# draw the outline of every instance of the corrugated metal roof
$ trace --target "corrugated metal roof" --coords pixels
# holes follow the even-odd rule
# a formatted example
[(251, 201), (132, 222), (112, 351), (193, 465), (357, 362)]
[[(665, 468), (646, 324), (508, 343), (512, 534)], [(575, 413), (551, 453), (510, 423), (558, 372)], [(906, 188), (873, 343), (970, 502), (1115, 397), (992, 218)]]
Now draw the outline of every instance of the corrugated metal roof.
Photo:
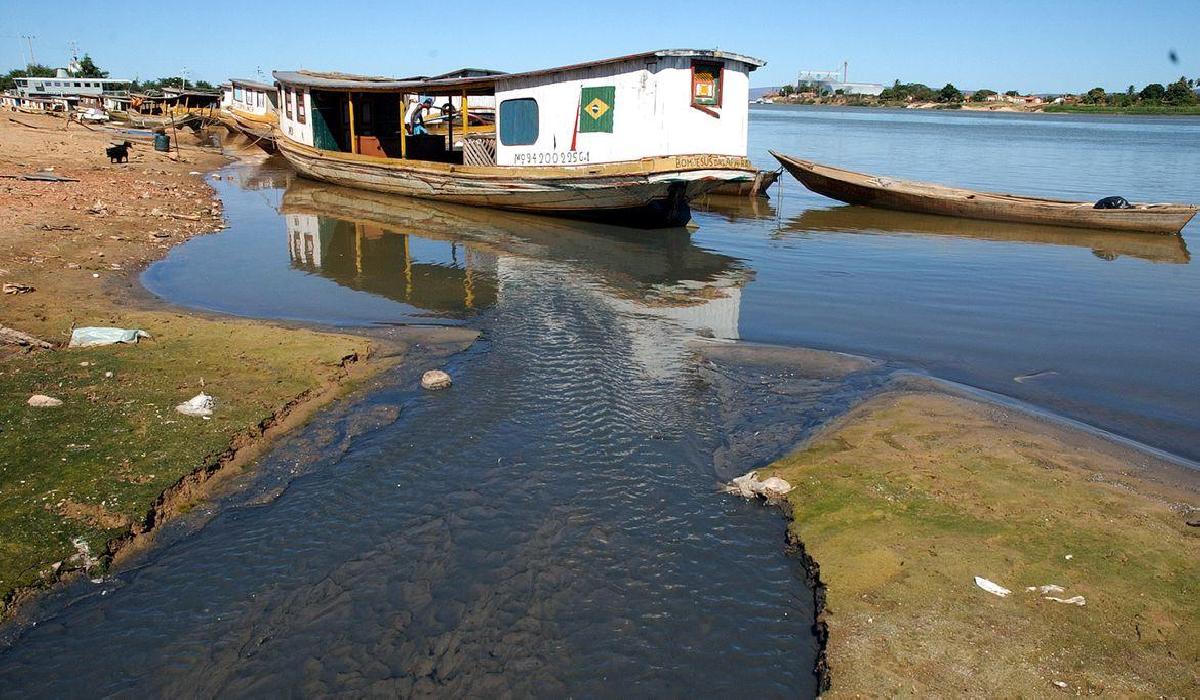
[(295, 86), (329, 90), (352, 90), (358, 92), (388, 92), (395, 91), (428, 92), (493, 88), (497, 81), (539, 76), (642, 59), (670, 57), (706, 58), (739, 62), (747, 65), (752, 70), (767, 64), (762, 60), (739, 54), (717, 50), (669, 49), (634, 54), (546, 69), (516, 73), (507, 73), (477, 69), (465, 69), (433, 77), (419, 76), (400, 78), (365, 76), (333, 72), (291, 71), (276, 71), (272, 74), (280, 82)]
[(265, 91), (275, 91), (275, 86), (258, 81), (248, 79), (234, 78), (229, 78), (229, 84), (239, 86)]

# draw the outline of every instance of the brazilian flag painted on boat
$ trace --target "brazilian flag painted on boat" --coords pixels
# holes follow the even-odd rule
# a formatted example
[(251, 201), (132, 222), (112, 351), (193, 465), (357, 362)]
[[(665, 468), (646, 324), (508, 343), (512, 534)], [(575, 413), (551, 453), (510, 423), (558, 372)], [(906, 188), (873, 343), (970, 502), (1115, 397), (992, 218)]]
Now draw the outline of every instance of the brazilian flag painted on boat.
[(615, 86), (605, 86), (603, 87), (585, 87), (581, 89), (579, 127), (579, 133), (613, 133), (613, 117), (615, 106)]

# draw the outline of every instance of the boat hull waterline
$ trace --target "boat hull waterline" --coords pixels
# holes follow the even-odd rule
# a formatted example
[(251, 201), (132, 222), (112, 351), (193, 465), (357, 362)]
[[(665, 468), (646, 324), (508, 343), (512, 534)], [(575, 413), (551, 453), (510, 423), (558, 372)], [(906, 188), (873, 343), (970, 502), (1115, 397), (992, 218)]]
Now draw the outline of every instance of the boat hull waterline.
[(771, 151), (772, 155), (798, 180), (811, 191), (846, 203), (886, 209), (986, 220), (1164, 234), (1178, 234), (1197, 212), (1197, 207), (1183, 204), (1152, 204), (1136, 203), (1129, 209), (1096, 209), (1092, 203), (975, 191), (932, 184), (879, 177), (827, 166)]
[(685, 156), (646, 159), (627, 163), (608, 163), (574, 168), (472, 167), (425, 161), (410, 161), (330, 152), (308, 147), (277, 133), (275, 142), (280, 152), (302, 176), (325, 182), (393, 194), (508, 210), (595, 220), (645, 228), (686, 226), (691, 217), (689, 201), (727, 182), (753, 179), (757, 171), (744, 159), (725, 157)]

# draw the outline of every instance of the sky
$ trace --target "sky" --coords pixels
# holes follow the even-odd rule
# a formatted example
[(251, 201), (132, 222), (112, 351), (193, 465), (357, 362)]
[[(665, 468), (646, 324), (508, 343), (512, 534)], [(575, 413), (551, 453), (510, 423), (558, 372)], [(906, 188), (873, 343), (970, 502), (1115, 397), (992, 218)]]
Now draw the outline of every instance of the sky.
[[(36, 61), (60, 67), (70, 61), (72, 41), (115, 77), (151, 78), (182, 73), (217, 84), (229, 77), (267, 77), (271, 71), (301, 68), (396, 76), (439, 73), (466, 66), (511, 71), (543, 68), (661, 48), (717, 48), (763, 58), (769, 64), (751, 75), (754, 88), (793, 83), (800, 69), (835, 70), (848, 61), (850, 81), (889, 83), (896, 79), (939, 87), (949, 81), (961, 89), (1019, 90), (1023, 92), (1081, 92), (1097, 85), (1111, 91), (1200, 75), (1200, 0), (995, 0), (991, 2), (746, 0), (605, 0), (534, 2), (527, 0), (410, 0), (385, 2), (290, 0), (210, 0), (151, 5), (69, 0), (49, 5), (27, 0), (0, 0), (0, 70), (22, 66), (29, 59), (24, 35), (32, 35)], [(1167, 58), (1174, 49), (1178, 64)]]

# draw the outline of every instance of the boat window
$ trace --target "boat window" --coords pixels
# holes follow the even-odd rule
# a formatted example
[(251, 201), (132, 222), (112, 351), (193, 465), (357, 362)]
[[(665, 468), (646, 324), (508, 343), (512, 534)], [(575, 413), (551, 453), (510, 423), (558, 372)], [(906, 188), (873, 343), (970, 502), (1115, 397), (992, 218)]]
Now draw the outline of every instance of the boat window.
[(722, 98), (723, 64), (703, 61), (692, 61), (692, 105), (709, 107), (720, 106)]
[(233, 98), (235, 101), (242, 102), (243, 100), (243, 90), (239, 87), (235, 87), (233, 90)]
[(501, 143), (506, 146), (532, 145), (538, 140), (539, 130), (539, 108), (536, 100), (532, 98), (523, 98), (502, 101), (499, 110), (499, 134)]
[(303, 90), (298, 90), (296, 93), (296, 105), (297, 121), (301, 124), (306, 124), (305, 94)]
[(286, 116), (289, 120), (293, 118), (292, 94), (293, 90), (290, 88), (288, 88), (284, 91), (283, 98), (283, 104), (284, 102)]
[(258, 107), (264, 107), (264, 92), (256, 92), (256, 103)]

